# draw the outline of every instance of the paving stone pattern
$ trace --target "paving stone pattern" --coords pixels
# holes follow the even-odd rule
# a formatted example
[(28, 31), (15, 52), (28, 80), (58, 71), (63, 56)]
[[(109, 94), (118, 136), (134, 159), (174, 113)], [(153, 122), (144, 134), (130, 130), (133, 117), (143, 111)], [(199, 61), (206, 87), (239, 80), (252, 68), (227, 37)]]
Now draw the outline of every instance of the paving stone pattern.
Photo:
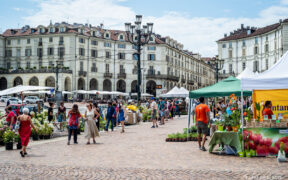
[[(288, 179), (288, 163), (278, 164), (275, 158), (242, 158), (231, 156), (221, 156), (199, 151), (197, 142), (165, 142), (168, 133), (182, 132), (183, 127), (187, 125), (187, 116), (182, 118), (168, 121), (165, 126), (161, 126), (157, 129), (151, 129), (151, 123), (142, 123), (138, 125), (126, 127), (126, 132), (122, 134), (117, 130), (113, 132), (102, 133), (100, 138), (97, 139), (97, 144), (86, 145), (86, 140), (82, 135), (79, 139), (79, 144), (67, 146), (67, 141), (66, 137), (61, 137), (56, 139), (30, 143), (28, 151), (29, 155), (24, 158), (20, 157), (19, 151), (4, 151), (0, 152), (0, 179), (106, 179), (164, 179), (162, 180), (171, 179), (241, 179)], [(206, 146), (208, 149), (208, 142)]]

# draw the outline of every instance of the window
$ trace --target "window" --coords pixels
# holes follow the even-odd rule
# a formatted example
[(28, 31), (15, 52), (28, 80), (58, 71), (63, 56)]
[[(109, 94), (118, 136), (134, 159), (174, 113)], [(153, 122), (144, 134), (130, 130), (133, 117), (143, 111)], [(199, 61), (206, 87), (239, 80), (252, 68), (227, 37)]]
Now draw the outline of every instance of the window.
[(52, 27), (50, 27), (49, 32), (52, 33), (54, 32), (54, 28)]
[(120, 40), (124, 40), (124, 36), (122, 35), (120, 35), (119, 38)]
[(147, 49), (150, 50), (156, 50), (156, 46), (148, 46)]
[(54, 66), (53, 61), (49, 61), (49, 66), (52, 67)]
[(47, 53), (49, 56), (54, 55), (54, 48), (50, 47), (48, 49), (48, 53)]
[(259, 70), (259, 62), (258, 61), (254, 61), (253, 64), (253, 72), (258, 72)]
[(81, 43), (85, 43), (85, 40), (82, 38), (80, 38), (79, 41)]
[(153, 66), (149, 66), (148, 73), (150, 75), (154, 75), (155, 74), (154, 67)]
[(96, 45), (94, 46), (98, 45), (98, 42), (94, 40), (92, 40), (91, 43), (91, 45)]
[(155, 54), (148, 54), (148, 60), (153, 61), (157, 60), (156, 59)]
[(17, 42), (18, 46), (20, 43), (20, 39), (18, 39)]
[(258, 44), (258, 37), (255, 37), (255, 44)]
[(27, 39), (27, 44), (30, 44), (30, 39)]
[(105, 36), (105, 38), (109, 38), (110, 37), (109, 33), (106, 33)]
[(85, 56), (85, 49), (83, 48), (79, 48), (79, 55), (81, 56)]
[(111, 55), (109, 51), (106, 51), (105, 53), (105, 57), (109, 59), (110, 59)]
[(95, 58), (98, 57), (98, 53), (97, 50), (91, 50), (91, 56)]
[(17, 63), (17, 68), (20, 68), (21, 66), (21, 62), (19, 60)]
[(257, 55), (258, 53), (258, 47), (256, 47), (258, 46), (254, 47), (254, 54)]
[(84, 65), (83, 61), (80, 61), (80, 71), (83, 71), (84, 69)]
[(60, 31), (61, 33), (65, 32), (65, 27), (60, 27)]
[(7, 40), (7, 45), (11, 45), (11, 40)]
[(149, 37), (149, 41), (154, 41), (154, 38), (153, 37)]
[(82, 29), (80, 29), (80, 34), (83, 34), (84, 30)]
[(30, 63), (28, 60), (26, 64), (26, 69), (30, 69), (31, 68)]
[(132, 45), (132, 49), (137, 50), (139, 48), (135, 45)]
[(44, 28), (40, 28), (40, 33), (44, 33)]
[(49, 41), (50, 43), (53, 42), (53, 37), (49, 37)]
[(111, 43), (109, 42), (104, 42), (104, 47), (111, 47)]
[(242, 56), (246, 56), (246, 49), (243, 48), (242, 51)]
[(269, 45), (267, 44), (265, 44), (265, 52), (269, 52)]
[(37, 48), (37, 55), (40, 59), (43, 55), (43, 49), (41, 48)]
[(267, 71), (269, 67), (269, 60), (267, 58), (265, 62), (266, 68)]
[(42, 65), (42, 61), (38, 61), (39, 63), (39, 70), (41, 68), (43, 64)]
[(10, 69), (11, 65), (11, 63), (9, 62), (7, 62), (7, 69)]
[(17, 57), (21, 57), (21, 49), (17, 49), (16, 51), (16, 55)]
[(118, 44), (118, 48), (120, 48), (125, 49), (126, 47), (126, 45), (124, 44)]
[(124, 74), (125, 72), (124, 66), (122, 65), (120, 65), (120, 74)]
[(58, 50), (58, 55), (60, 58), (64, 58), (63, 57), (65, 54), (65, 48), (63, 47), (59, 47)]
[(96, 63), (92, 63), (92, 66), (91, 71), (93, 72), (97, 72)]
[(138, 58), (138, 54), (136, 53), (135, 53), (131, 56), (134, 57), (131, 59), (136, 60), (140, 59)]
[(64, 40), (63, 36), (60, 36), (59, 39), (59, 45), (63, 45), (64, 44)]
[(269, 40), (267, 35), (266, 37), (266, 41), (268, 41)]
[(246, 67), (246, 63), (244, 61), (242, 64), (242, 70), (245, 70)]
[(118, 59), (125, 59), (125, 53), (118, 53)]
[(230, 40), (229, 44), (229, 48), (232, 48), (232, 42)]
[(170, 56), (166, 55), (166, 61), (169, 62), (169, 57)]
[(108, 73), (109, 73), (109, 64), (106, 64), (105, 67), (105, 72)]
[(246, 47), (246, 41), (244, 39), (242, 42), (242, 47)]
[(30, 55), (31, 57), (31, 49), (25, 49), (25, 56), (29, 57)]
[(232, 58), (233, 56), (233, 51), (231, 50), (229, 50), (229, 58)]
[(229, 64), (229, 73), (232, 74), (233, 70), (233, 65), (231, 64)]

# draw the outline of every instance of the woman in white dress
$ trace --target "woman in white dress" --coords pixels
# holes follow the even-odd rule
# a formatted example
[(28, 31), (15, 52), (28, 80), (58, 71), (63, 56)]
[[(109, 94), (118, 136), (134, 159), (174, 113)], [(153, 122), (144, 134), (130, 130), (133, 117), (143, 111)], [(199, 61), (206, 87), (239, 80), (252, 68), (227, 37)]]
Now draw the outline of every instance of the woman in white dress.
[(97, 127), (95, 121), (97, 121), (94, 115), (95, 114), (93, 108), (92, 109), (92, 104), (88, 104), (87, 107), (87, 109), (85, 113), (85, 130), (84, 132), (85, 136), (88, 140), (87, 144), (90, 144), (90, 138), (94, 139), (93, 140), (93, 143), (96, 144), (95, 137), (99, 136), (98, 128)]

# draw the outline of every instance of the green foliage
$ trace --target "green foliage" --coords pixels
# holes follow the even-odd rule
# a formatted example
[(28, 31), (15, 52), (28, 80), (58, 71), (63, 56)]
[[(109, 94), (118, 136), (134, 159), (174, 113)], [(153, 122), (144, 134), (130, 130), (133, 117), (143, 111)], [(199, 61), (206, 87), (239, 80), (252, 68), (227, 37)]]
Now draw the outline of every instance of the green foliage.
[(15, 137), (15, 132), (14, 132), (9, 129), (8, 129), (4, 132), (3, 137), (4, 144), (5, 143), (13, 142)]

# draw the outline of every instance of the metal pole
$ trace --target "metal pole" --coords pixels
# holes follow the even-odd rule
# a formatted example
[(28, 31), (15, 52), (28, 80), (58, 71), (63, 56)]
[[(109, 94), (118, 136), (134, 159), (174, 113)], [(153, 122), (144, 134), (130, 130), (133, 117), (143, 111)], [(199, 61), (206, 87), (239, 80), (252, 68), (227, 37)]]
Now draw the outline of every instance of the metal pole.
[[(114, 77), (113, 75), (114, 79), (114, 91), (116, 91), (116, 58), (115, 60), (116, 56), (116, 51), (115, 47), (116, 45), (116, 41), (114, 41)], [(115, 98), (115, 95), (113, 95), (113, 98)]]
[(141, 63), (140, 59), (141, 53), (141, 31), (139, 30), (137, 30), (137, 49), (138, 57), (137, 66), (138, 74), (137, 89), (137, 96), (138, 106), (140, 106), (141, 102), (140, 104), (141, 96), (141, 88), (140, 90), (141, 84)]
[(244, 151), (244, 142), (243, 133), (244, 135), (243, 130), (243, 125), (244, 127), (243, 118), (243, 89), (241, 89), (241, 123), (242, 137), (242, 151)]
[(191, 107), (192, 103), (191, 105), (192, 100), (193, 99), (189, 98), (188, 112), (188, 121), (187, 134), (187, 139), (188, 137), (190, 124), (191, 114)]
[(56, 86), (55, 95), (58, 90), (58, 73), (59, 75), (58, 70), (58, 61), (56, 61)]

